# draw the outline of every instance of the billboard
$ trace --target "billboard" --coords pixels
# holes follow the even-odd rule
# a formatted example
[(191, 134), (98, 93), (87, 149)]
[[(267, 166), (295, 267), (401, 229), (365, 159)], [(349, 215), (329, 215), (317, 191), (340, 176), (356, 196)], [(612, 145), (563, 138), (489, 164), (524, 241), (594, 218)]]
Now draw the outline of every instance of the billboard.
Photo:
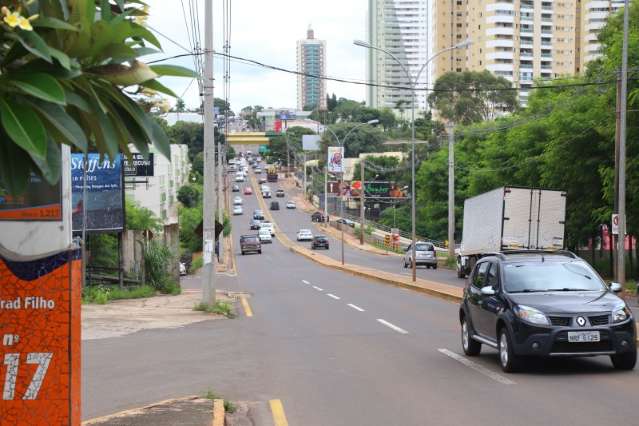
[(100, 160), (100, 154), (94, 153), (88, 153), (87, 180), (87, 200), (83, 200), (83, 176), (84, 154), (72, 154), (71, 163), (72, 185), (72, 215), (73, 231), (82, 231), (83, 207), (87, 208), (87, 231), (121, 231), (124, 226), (123, 189), (122, 184), (123, 177), (121, 155), (117, 155), (112, 162), (107, 156)]
[(319, 135), (303, 135), (302, 140), (303, 150), (306, 151), (317, 151), (321, 148), (319, 143), (321, 139)]
[(26, 189), (22, 195), (18, 196), (12, 196), (6, 191), (0, 188), (0, 220), (5, 221), (62, 221), (62, 210), (61, 189), (60, 180), (56, 185), (51, 185), (43, 178), (31, 173)]
[(154, 176), (154, 154), (152, 153), (149, 154), (148, 159), (145, 159), (143, 155), (139, 153), (132, 153), (131, 155), (132, 157), (130, 161), (127, 157), (123, 157), (123, 164), (124, 176), (129, 177), (147, 177)]
[(328, 173), (343, 173), (344, 171), (343, 163), (344, 151), (344, 147), (328, 147), (328, 158), (327, 162), (328, 166)]
[(397, 184), (391, 182), (377, 181), (366, 181), (364, 185), (366, 198), (402, 198), (407, 196), (405, 194)]

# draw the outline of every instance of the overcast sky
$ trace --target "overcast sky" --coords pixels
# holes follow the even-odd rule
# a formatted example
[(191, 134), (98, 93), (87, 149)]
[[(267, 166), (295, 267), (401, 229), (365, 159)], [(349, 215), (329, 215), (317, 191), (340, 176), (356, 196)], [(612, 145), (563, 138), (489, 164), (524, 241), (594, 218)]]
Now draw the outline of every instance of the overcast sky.
[[(353, 45), (353, 39), (364, 39), (366, 34), (366, 0), (280, 0), (273, 1), (253, 0), (232, 0), (232, 15), (231, 54), (290, 69), (296, 69), (296, 40), (305, 38), (307, 29), (310, 24), (315, 31), (315, 37), (327, 41), (327, 76), (365, 80), (365, 49)], [(236, 111), (247, 105), (261, 105), (267, 107), (296, 107), (296, 76), (294, 75), (236, 62), (231, 62), (231, 108)], [(188, 11), (188, 0), (147, 0), (150, 7), (149, 25), (185, 47), (190, 47), (182, 10), (182, 2)], [(185, 79), (166, 78), (162, 81), (179, 95), (184, 94), (184, 100), (189, 108), (200, 104), (196, 83), (187, 88), (191, 80)], [(335, 92), (337, 96), (360, 100), (365, 100), (365, 89), (361, 86), (328, 81), (327, 89), (329, 93)], [(222, 0), (213, 0), (215, 9), (214, 24), (214, 49), (223, 52), (222, 24)], [(159, 37), (165, 53), (159, 55), (144, 58), (150, 60), (186, 52), (182, 49), (164, 38)], [(222, 63), (220, 59), (215, 59), (216, 97), (223, 95)], [(199, 4), (202, 45), (204, 41), (203, 23), (204, 0), (195, 0)], [(193, 67), (193, 59), (186, 57), (166, 62)]]

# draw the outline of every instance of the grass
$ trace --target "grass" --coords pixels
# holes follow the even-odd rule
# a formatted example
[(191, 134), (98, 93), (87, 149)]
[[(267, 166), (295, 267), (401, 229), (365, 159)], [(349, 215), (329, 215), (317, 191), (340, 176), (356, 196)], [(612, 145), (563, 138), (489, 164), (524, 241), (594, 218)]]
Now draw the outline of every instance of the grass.
[(224, 406), (225, 412), (226, 412), (231, 414), (235, 412), (237, 408), (232, 402), (226, 400), (211, 390), (207, 390), (205, 394), (204, 393), (203, 398), (211, 400), (219, 399), (223, 399), (224, 401)]
[(189, 273), (192, 274), (193, 274), (198, 270), (203, 267), (203, 257), (199, 257), (192, 261)]
[(220, 301), (216, 301), (215, 305), (210, 305), (202, 302), (194, 306), (194, 310), (197, 311), (214, 314), (223, 315), (230, 319), (235, 318), (235, 313), (234, 313), (232, 305), (226, 302)]
[(637, 282), (633, 280), (627, 280), (625, 284), (625, 289), (628, 290), (633, 293), (636, 294), (637, 290)]
[[(156, 294), (156, 290), (150, 286), (145, 285), (128, 288), (124, 288), (103, 286), (86, 287), (83, 291), (82, 299), (83, 303), (96, 304), (105, 304), (112, 300), (135, 299), (150, 297), (154, 296)], [(178, 286), (176, 294), (179, 294), (180, 290)]]
[(449, 268), (451, 268), (456, 269), (457, 261), (455, 256), (447, 256), (446, 259), (445, 265)]
[(373, 246), (378, 248), (384, 250), (400, 254), (404, 253), (404, 252), (401, 248), (397, 248), (395, 249), (392, 247), (387, 246), (383, 243), (378, 241), (374, 241), (372, 244)]

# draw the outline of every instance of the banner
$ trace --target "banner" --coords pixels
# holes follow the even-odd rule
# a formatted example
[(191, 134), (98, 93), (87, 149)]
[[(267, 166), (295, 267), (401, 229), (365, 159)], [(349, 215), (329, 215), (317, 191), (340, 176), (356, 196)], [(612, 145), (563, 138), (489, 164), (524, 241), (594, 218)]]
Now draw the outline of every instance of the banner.
[(100, 155), (96, 153), (90, 153), (88, 157), (87, 178), (87, 200), (83, 200), (83, 174), (84, 154), (72, 154), (71, 162), (72, 176), (72, 213), (73, 231), (82, 231), (83, 206), (87, 207), (87, 231), (118, 231), (124, 228), (124, 218), (121, 157), (119, 153), (112, 162), (105, 156), (100, 162)]
[(32, 173), (26, 188), (23, 194), (15, 197), (8, 194), (8, 192), (0, 188), (0, 220), (11, 221), (62, 221), (62, 209), (61, 190), (60, 181), (55, 185), (51, 185), (44, 179)]
[(130, 162), (127, 157), (123, 157), (124, 176), (129, 177), (149, 177), (154, 176), (154, 154), (150, 152), (148, 159), (145, 159), (143, 155), (139, 153), (132, 153), (132, 159)]
[(302, 138), (303, 151), (317, 151), (321, 148), (319, 143), (321, 139), (319, 135), (303, 135)]
[(344, 171), (343, 165), (344, 149), (343, 147), (328, 147), (328, 173), (343, 173)]
[(0, 247), (0, 357), (3, 361), (2, 388), (3, 399), (0, 405), (0, 424), (5, 425), (79, 425), (81, 421), (80, 415), (81, 333), (80, 319), (81, 297), (81, 258), (79, 250), (66, 250), (35, 259), (31, 258), (21, 258)]

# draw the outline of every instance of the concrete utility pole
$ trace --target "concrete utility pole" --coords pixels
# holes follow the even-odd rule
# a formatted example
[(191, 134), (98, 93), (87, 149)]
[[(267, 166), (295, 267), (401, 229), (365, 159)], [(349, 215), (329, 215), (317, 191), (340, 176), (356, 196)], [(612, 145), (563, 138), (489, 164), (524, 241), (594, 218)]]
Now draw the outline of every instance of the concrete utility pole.
[(324, 197), (324, 212), (325, 220), (327, 220), (328, 216), (328, 163), (325, 167), (325, 183), (324, 188), (325, 186)]
[(626, 209), (626, 129), (627, 107), (627, 85), (628, 63), (628, 44), (629, 22), (629, 0), (625, 0), (624, 5), (623, 36), (621, 74), (620, 116), (619, 137), (619, 161), (618, 165), (619, 187), (618, 201), (619, 205), (619, 228), (617, 264), (618, 283), (625, 285), (625, 259)]
[(306, 152), (304, 152), (303, 155), (303, 162), (304, 160), (303, 167), (303, 195), (305, 201), (306, 199), (307, 177), (307, 166), (306, 164), (307, 160), (306, 156)]
[(365, 160), (363, 157), (360, 162), (361, 178), (361, 188), (360, 209), (360, 245), (364, 245), (365, 215)]
[(448, 187), (448, 256), (451, 258), (455, 256), (455, 241), (454, 237), (455, 233), (455, 174), (454, 142), (454, 124), (449, 122), (447, 126), (448, 136), (448, 151), (449, 155), (448, 168), (449, 172)]
[(216, 169), (215, 165), (214, 116), (214, 87), (213, 64), (214, 60), (213, 47), (213, 0), (205, 0), (205, 23), (204, 27), (205, 37), (205, 66), (203, 80), (204, 114), (204, 172), (203, 217), (203, 247), (204, 265), (202, 279), (203, 298), (202, 303), (213, 305), (216, 299), (215, 288), (215, 266), (214, 257), (215, 235), (215, 175)]
[[(223, 160), (224, 156), (223, 151), (223, 147), (220, 139), (218, 137), (217, 154), (217, 214), (219, 223), (224, 223), (224, 217), (225, 205), (223, 191), (224, 187), (223, 170)], [(223, 263), (224, 256), (223, 249), (223, 236), (220, 236), (219, 241), (219, 262)], [(225, 132), (227, 132), (226, 127), (225, 125)]]

